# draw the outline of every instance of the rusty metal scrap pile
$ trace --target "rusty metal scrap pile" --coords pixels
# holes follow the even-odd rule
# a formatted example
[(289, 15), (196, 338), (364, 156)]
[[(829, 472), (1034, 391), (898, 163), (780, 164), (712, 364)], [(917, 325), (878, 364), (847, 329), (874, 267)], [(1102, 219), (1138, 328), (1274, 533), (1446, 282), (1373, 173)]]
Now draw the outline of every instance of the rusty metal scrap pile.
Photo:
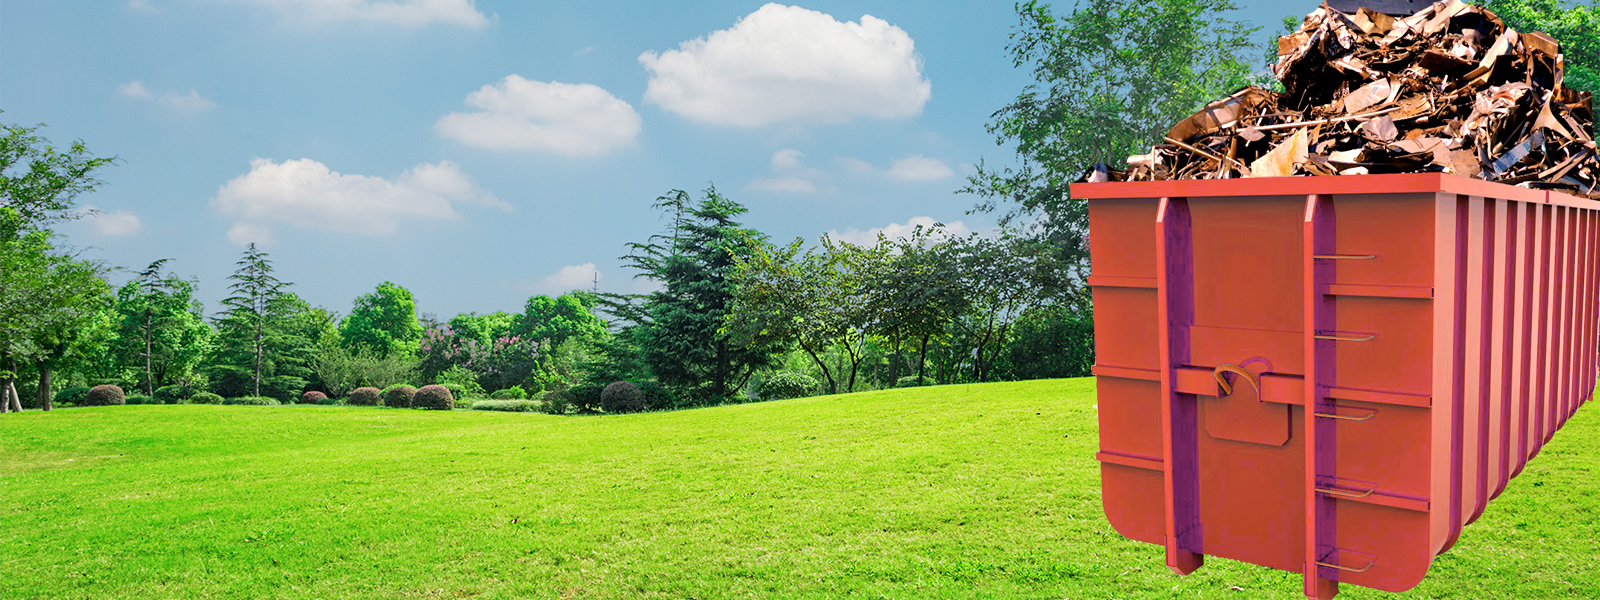
[(1562, 84), (1563, 62), (1558, 43), (1543, 33), (1517, 33), (1489, 11), (1453, 0), (1446, 0), (1403, 19), (1364, 9), (1350, 15), (1324, 5), (1307, 17), (1296, 32), (1279, 40), (1279, 58), (1273, 70), (1287, 91), (1279, 93), (1250, 86), (1178, 123), (1150, 154), (1130, 156), (1126, 173), (1097, 167), (1087, 175), (1088, 180), (1156, 180), (1416, 172), (1445, 172), (1527, 187), (1557, 189), (1599, 199), (1600, 163), (1597, 158), (1590, 93), (1573, 91)]

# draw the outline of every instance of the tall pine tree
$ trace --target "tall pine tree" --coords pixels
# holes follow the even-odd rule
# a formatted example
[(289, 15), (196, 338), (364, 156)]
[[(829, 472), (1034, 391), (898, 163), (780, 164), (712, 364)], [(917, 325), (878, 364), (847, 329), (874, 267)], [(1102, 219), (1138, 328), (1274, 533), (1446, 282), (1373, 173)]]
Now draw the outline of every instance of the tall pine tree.
[(231, 296), (221, 302), (225, 308), (217, 319), (218, 341), (211, 368), (214, 388), (232, 395), (246, 392), (257, 397), (266, 389), (267, 394), (281, 399), (290, 398), (304, 386), (311, 375), (309, 349), (314, 343), (305, 322), (312, 309), (295, 295), (284, 290), (292, 284), (276, 279), (268, 255), (251, 244), (237, 263), (237, 271), (229, 277)]
[(639, 358), (661, 383), (700, 404), (720, 403), (735, 397), (756, 370), (777, 364), (781, 347), (774, 345), (751, 345), (740, 343), (721, 328), (724, 317), (731, 308), (734, 289), (731, 279), (737, 259), (750, 253), (754, 243), (766, 237), (758, 231), (744, 227), (734, 218), (747, 211), (741, 204), (723, 197), (712, 187), (704, 191), (704, 199), (697, 201), (680, 189), (658, 198), (655, 207), (671, 216), (673, 223), (669, 230), (642, 243), (630, 243), (631, 253), (621, 259), (638, 272), (635, 276), (656, 280), (662, 288), (650, 294), (610, 303), (615, 314), (636, 324)]

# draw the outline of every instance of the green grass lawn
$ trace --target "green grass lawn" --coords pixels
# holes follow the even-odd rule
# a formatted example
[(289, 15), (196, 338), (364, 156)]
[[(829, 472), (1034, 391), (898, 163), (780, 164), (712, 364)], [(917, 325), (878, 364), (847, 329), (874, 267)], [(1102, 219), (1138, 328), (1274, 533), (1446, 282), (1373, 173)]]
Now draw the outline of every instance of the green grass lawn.
[[(666, 413), (595, 417), (328, 407), (125, 406), (0, 416), (0, 598), (1056, 598), (1300, 598), (1298, 576), (1216, 558), (1185, 579), (1168, 574), (1160, 547), (1125, 540), (1110, 529), (1101, 512), (1092, 378), (896, 390)], [(1600, 410), (1586, 406), (1411, 593), (1396, 596), (1345, 585), (1348, 598), (1600, 598)]]

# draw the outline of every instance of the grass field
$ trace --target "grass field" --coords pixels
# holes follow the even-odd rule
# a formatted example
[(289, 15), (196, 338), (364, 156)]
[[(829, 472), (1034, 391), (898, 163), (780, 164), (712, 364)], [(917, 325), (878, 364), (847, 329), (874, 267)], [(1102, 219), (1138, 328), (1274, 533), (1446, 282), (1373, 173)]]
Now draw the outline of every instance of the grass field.
[[(0, 598), (1094, 598), (1300, 598), (1298, 576), (1216, 558), (1186, 579), (1168, 574), (1159, 547), (1124, 540), (1108, 527), (1100, 508), (1093, 379), (1082, 379), (897, 390), (632, 416), (558, 417), (532, 414), (327, 407), (131, 406), (0, 416)], [(1412, 592), (1396, 596), (1345, 585), (1342, 598), (1600, 598), (1600, 410), (1585, 406)]]

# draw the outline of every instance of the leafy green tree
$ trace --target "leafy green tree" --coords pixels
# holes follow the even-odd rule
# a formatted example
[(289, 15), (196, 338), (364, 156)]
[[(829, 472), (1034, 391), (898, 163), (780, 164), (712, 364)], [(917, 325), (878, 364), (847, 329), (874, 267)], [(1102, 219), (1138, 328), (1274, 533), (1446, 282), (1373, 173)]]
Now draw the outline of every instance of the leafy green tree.
[(612, 305), (615, 314), (636, 324), (639, 358), (662, 384), (697, 403), (719, 403), (734, 397), (756, 370), (777, 364), (781, 346), (741, 344), (720, 329), (725, 316), (731, 308), (734, 286), (730, 279), (738, 259), (749, 254), (764, 234), (744, 227), (735, 218), (747, 211), (743, 206), (722, 196), (712, 187), (704, 191), (704, 199), (697, 201), (680, 189), (658, 198), (654, 206), (674, 218), (669, 230), (642, 243), (629, 243), (631, 253), (621, 258), (641, 276), (660, 283), (661, 289), (641, 297), (618, 297)]
[(786, 246), (778, 247), (768, 244), (758, 244), (737, 263), (732, 279), (735, 283), (734, 299), (724, 322), (724, 330), (737, 342), (753, 346), (799, 347), (817, 368), (822, 376), (825, 394), (833, 394), (838, 392), (837, 379), (826, 358), (827, 350), (839, 336), (839, 323), (830, 307), (824, 303), (824, 286), (817, 278), (827, 270), (822, 255), (806, 248), (804, 240), (798, 238)]
[(43, 229), (57, 222), (79, 218), (85, 213), (75, 210), (75, 197), (93, 190), (102, 183), (94, 174), (101, 168), (114, 163), (115, 158), (93, 157), (81, 141), (75, 141), (64, 151), (56, 150), (48, 140), (36, 134), (39, 128), (0, 123), (0, 212), (0, 240), (11, 241), (26, 232)]
[(1565, 85), (1577, 90), (1600, 94), (1600, 8), (1592, 1), (1587, 4), (1557, 0), (1488, 0), (1475, 2), (1492, 11), (1509, 26), (1520, 32), (1543, 32), (1549, 34), (1561, 43), (1564, 62)]
[(385, 358), (394, 355), (410, 356), (414, 353), (423, 331), (417, 315), (413, 295), (405, 288), (387, 281), (378, 286), (373, 293), (360, 296), (355, 302), (351, 313), (342, 320), (339, 326), (341, 345), (346, 349), (363, 351), (379, 358)]
[(953, 322), (970, 347), (972, 381), (989, 382), (998, 351), (1004, 347), (1018, 318), (1029, 310), (1059, 302), (1081, 301), (1080, 289), (1075, 283), (1083, 280), (1082, 264), (1063, 264), (1052, 248), (1037, 240), (1007, 233), (997, 238), (970, 236), (953, 244), (965, 289), (963, 293), (970, 308), (964, 317)]
[(118, 289), (115, 307), (119, 319), (116, 352), (123, 364), (137, 369), (146, 396), (152, 395), (155, 388), (175, 382), (188, 383), (200, 361), (208, 353), (213, 333), (202, 317), (202, 305), (193, 298), (196, 283), (165, 271), (166, 258), (151, 263), (132, 280)]
[(993, 114), (988, 129), (1001, 145), (1014, 145), (1020, 165), (996, 170), (981, 163), (963, 191), (981, 196), (975, 211), (1002, 211), (1001, 225), (1032, 226), (1030, 234), (1047, 239), (1065, 260), (1087, 263), (1087, 213), (1083, 203), (1070, 198), (1068, 185), (1095, 163), (1117, 164), (1161, 141), (1172, 125), (1209, 103), (1251, 83), (1257, 49), (1250, 38), (1257, 29), (1223, 15), (1239, 7), (1229, 0), (1082, 0), (1064, 15), (1057, 15), (1049, 5), (1030, 0), (1016, 5), (1020, 23), (1012, 32), (1008, 48), (1015, 67), (1031, 69), (1036, 82), (1025, 87), (1015, 100)]
[(485, 315), (478, 315), (474, 313), (463, 313), (451, 318), (449, 324), (454, 333), (462, 338), (474, 340), (481, 344), (489, 344), (497, 339), (513, 335), (514, 326), (518, 316), (501, 311)]
[[(289, 315), (283, 314), (289, 303), (282, 302), (283, 290), (289, 285), (273, 276), (271, 261), (251, 242), (236, 265), (236, 272), (229, 277), (232, 295), (222, 301), (224, 308), (218, 323), (218, 352), (224, 359), (214, 367), (224, 373), (237, 374), (246, 370), (251, 381), (250, 396), (260, 396), (263, 367), (270, 373), (276, 352), (286, 345), (307, 346), (309, 339), (282, 339), (281, 321)], [(241, 354), (248, 357), (244, 365), (237, 364)]]
[[(944, 335), (950, 323), (970, 307), (970, 300), (965, 293), (965, 276), (953, 248), (956, 244), (941, 227), (925, 228), (918, 226), (911, 236), (896, 240), (890, 264), (879, 272), (871, 286), (873, 291), (869, 309), (880, 316), (874, 332), (889, 339), (895, 352), (887, 380), (892, 383), (899, 378), (899, 354), (907, 344), (914, 344), (917, 352), (916, 376), (924, 377), (928, 345), (937, 337)], [(880, 240), (880, 245), (888, 244), (887, 240)]]
[(559, 346), (572, 337), (598, 339), (606, 333), (606, 324), (592, 312), (597, 303), (594, 294), (586, 291), (572, 291), (554, 298), (544, 295), (531, 296), (526, 302), (523, 313), (518, 316), (514, 331), (516, 335), (536, 340), (549, 340), (552, 346)]
[[(22, 363), (38, 361), (44, 395), (48, 395), (49, 369), (53, 363), (67, 357), (94, 327), (94, 321), (103, 309), (108, 286), (102, 278), (104, 267), (97, 262), (80, 260), (55, 248), (47, 231), (31, 231), (18, 238), (0, 241), (0, 412), (21, 410), (20, 398), (15, 388), (15, 380)], [(48, 399), (40, 406), (49, 409)]]
[(346, 396), (354, 389), (365, 386), (385, 389), (393, 385), (417, 381), (417, 360), (409, 356), (396, 354), (385, 357), (379, 357), (360, 349), (353, 350), (332, 344), (319, 347), (310, 362), (316, 377), (329, 394), (336, 397)]

